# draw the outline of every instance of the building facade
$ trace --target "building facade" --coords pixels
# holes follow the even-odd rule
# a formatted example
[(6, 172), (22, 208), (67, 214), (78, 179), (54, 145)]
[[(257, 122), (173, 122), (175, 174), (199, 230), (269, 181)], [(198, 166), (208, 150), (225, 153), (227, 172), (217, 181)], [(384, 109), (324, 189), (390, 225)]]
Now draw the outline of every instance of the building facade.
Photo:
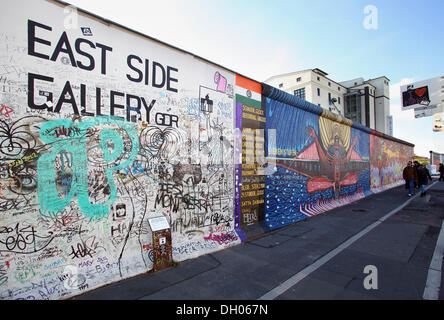
[(390, 99), (389, 94), (389, 87), (390, 81), (387, 77), (383, 76), (374, 79), (364, 80), (364, 78), (358, 78), (341, 82), (337, 82), (327, 77), (328, 73), (316, 68), (279, 75), (273, 76), (263, 82), (265, 83), (329, 110), (368, 127), (392, 136), (391, 118), (389, 114)]

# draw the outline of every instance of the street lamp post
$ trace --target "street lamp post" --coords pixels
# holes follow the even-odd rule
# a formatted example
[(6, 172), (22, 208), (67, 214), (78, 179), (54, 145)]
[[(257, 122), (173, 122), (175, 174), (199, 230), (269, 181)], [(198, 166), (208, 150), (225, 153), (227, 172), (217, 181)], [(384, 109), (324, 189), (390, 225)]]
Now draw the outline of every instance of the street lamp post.
[(333, 105), (333, 109), (332, 107), (329, 107), (329, 110), (332, 111), (333, 111), (334, 108), (338, 113), (341, 117), (342, 116), (341, 112), (337, 106), (336, 107), (335, 102), (337, 102), (337, 99), (336, 98), (332, 98), (329, 102), (330, 105)]

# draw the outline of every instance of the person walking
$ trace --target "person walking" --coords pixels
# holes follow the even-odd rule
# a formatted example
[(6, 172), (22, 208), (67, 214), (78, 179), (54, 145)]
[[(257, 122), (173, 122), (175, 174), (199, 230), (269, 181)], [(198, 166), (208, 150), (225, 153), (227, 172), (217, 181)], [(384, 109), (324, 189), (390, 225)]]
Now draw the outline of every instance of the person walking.
[(424, 164), (421, 164), (418, 169), (418, 184), (421, 189), (421, 197), (425, 196), (426, 193), (425, 188), (425, 187), (428, 183), (428, 179), (432, 180), (432, 178), (429, 171)]
[(412, 162), (413, 161), (409, 161), (406, 167), (404, 168), (403, 173), (403, 178), (406, 182), (406, 184), (408, 184), (409, 191), (408, 195), (410, 198), (413, 194), (414, 182), (418, 180), (417, 170), (413, 167)]
[(439, 168), (438, 170), (440, 174), (439, 181), (444, 181), (444, 167), (443, 163), (441, 163), (439, 164)]
[[(420, 166), (420, 163), (418, 161), (414, 161), (413, 166), (415, 169), (417, 174), (418, 172), (418, 170)], [(414, 189), (419, 189), (419, 185), (417, 180), (415, 180), (414, 183)]]

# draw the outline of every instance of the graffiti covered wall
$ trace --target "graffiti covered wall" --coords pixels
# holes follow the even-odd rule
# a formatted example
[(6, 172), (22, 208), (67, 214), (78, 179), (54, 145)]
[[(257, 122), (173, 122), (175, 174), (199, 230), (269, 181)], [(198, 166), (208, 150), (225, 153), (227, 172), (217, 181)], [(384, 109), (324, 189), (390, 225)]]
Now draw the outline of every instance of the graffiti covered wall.
[(241, 242), (234, 228), (234, 74), (186, 54), (129, 32), (123, 31), (78, 14), (78, 28), (66, 28), (64, 8), (50, 1), (22, 1), (7, 2), (2, 8), (0, 23), (0, 103), (3, 109), (0, 120), (0, 299), (58, 299), (153, 269), (153, 246), (149, 217), (165, 216), (171, 226), (173, 260), (180, 261), (225, 248)]
[[(220, 250), (248, 240), (249, 227), (262, 226), (252, 231), (264, 232), (288, 225), (360, 199), (369, 194), (395, 186), (401, 181), (403, 160), (413, 155), (413, 145), (374, 133), (370, 130), (281, 91), (259, 83), (202, 59), (131, 31), (79, 12), (75, 20), (70, 20), (65, 7), (54, 1), (7, 1), (0, 15), (0, 299), (58, 299), (72, 296), (94, 288), (167, 265), (165, 250), (171, 249), (173, 261), (178, 262)], [(151, 230), (154, 219), (167, 219), (171, 231)], [(171, 240), (163, 249), (155, 231)]]

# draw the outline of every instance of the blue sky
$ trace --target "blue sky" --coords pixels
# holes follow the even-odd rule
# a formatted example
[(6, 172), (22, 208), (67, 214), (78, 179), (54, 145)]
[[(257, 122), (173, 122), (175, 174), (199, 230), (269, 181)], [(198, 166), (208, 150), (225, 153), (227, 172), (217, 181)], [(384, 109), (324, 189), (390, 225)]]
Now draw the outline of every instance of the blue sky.
[[(415, 144), (415, 154), (428, 156), (430, 149), (444, 154), (444, 132), (432, 132), (432, 118), (414, 119), (413, 111), (400, 111), (399, 85), (444, 75), (444, 20), (442, 16), (444, 11), (444, 0), (411, 1), (388, 0), (334, 0), (287, 1), (253, 0), (127, 0), (123, 1), (105, 0), (67, 0), (71, 4), (151, 36), (172, 45), (188, 51), (259, 81), (263, 81), (273, 75), (317, 67), (327, 72), (332, 80), (342, 81), (360, 77), (368, 79), (384, 75), (391, 80), (391, 113), (394, 117), (394, 136)], [(377, 8), (377, 29), (366, 29), (363, 22), (369, 14), (363, 11), (368, 4)]]

